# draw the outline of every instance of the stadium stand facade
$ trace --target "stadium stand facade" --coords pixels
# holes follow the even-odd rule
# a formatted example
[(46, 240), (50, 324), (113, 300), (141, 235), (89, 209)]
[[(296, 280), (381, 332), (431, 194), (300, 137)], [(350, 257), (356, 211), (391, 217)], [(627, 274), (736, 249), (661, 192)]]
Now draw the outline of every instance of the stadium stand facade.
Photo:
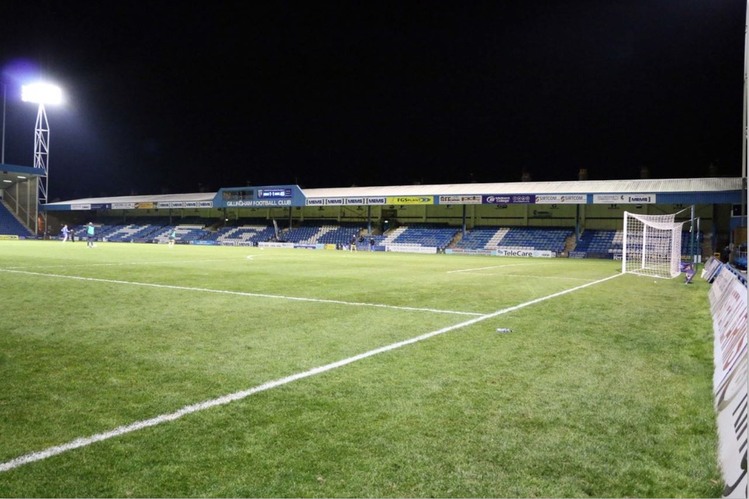
[(79, 199), (48, 204), (41, 209), (49, 220), (42, 233), (31, 230), (28, 223), (1, 230), (8, 236), (55, 238), (62, 224), (69, 224), (79, 235), (81, 227), (92, 220), (98, 227), (97, 236), (112, 242), (166, 242), (171, 228), (176, 228), (178, 243), (252, 245), (271, 242), (334, 247), (350, 246), (352, 242), (360, 249), (431, 248), (439, 252), (489, 252), (501, 250), (537, 251), (559, 256), (616, 258), (620, 251), (619, 235), (624, 211), (646, 214), (672, 213), (687, 209), (681, 216), (688, 221), (682, 247), (707, 258), (725, 245), (745, 241), (746, 217), (734, 216), (743, 192), (740, 178), (706, 178), (702, 179), (646, 179), (613, 181), (531, 182), (489, 184), (462, 184), (303, 189), (297, 186), (277, 186), (226, 188), (217, 192)]

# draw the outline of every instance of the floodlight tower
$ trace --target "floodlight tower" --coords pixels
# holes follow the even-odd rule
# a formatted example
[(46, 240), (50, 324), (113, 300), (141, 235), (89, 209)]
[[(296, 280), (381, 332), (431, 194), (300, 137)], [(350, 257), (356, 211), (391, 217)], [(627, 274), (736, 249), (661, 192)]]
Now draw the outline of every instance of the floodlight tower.
[[(33, 167), (42, 170), (42, 175), (39, 176), (38, 203), (46, 205), (48, 198), (48, 165), (49, 143), (49, 126), (46, 113), (46, 105), (56, 105), (62, 103), (62, 92), (60, 88), (48, 83), (39, 82), (22, 86), (22, 101), (38, 104), (38, 109), (35, 128), (34, 145), (34, 156)], [(44, 230), (47, 230), (45, 210), (44, 215)]]

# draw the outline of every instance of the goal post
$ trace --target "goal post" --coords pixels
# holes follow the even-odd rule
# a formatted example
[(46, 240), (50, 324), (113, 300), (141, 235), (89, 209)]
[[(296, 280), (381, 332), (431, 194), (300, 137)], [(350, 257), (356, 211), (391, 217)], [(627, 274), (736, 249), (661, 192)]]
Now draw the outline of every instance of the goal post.
[(644, 215), (631, 213), (625, 211), (623, 225), (622, 256), (622, 272), (643, 275), (658, 278), (674, 278), (680, 274), (682, 235), (682, 226), (684, 222), (675, 222), (676, 214), (660, 215)]

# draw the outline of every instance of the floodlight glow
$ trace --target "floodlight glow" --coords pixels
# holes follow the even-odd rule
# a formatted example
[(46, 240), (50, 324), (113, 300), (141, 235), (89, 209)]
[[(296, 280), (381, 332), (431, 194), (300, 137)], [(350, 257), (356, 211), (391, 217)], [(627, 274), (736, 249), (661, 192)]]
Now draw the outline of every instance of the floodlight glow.
[(55, 105), (57, 104), (61, 104), (63, 100), (62, 95), (62, 90), (57, 86), (50, 84), (41, 82), (22, 86), (22, 101), (46, 105), (47, 104)]

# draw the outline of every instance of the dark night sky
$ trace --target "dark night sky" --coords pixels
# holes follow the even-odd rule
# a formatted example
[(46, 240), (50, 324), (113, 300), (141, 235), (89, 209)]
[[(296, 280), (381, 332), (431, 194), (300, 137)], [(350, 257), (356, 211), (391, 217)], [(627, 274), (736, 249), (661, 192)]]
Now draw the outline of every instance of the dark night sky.
[(64, 108), (47, 108), (50, 127), (49, 200), (94, 196), (214, 191), (221, 187), (297, 183), (303, 187), (316, 187), (518, 181), (525, 170), (533, 180), (576, 180), (579, 168), (587, 168), (591, 179), (639, 178), (642, 166), (655, 178), (708, 176), (711, 163), (719, 175), (740, 176), (745, 2), (732, 0), (443, 1), (341, 1), (189, 2), (80, 2), (11, 0), (0, 5), (4, 28), (0, 34), (0, 59), (7, 88), (5, 163), (32, 166), (35, 105), (20, 102), (21, 67), (32, 67), (32, 76), (46, 76), (64, 87), (68, 102)]

